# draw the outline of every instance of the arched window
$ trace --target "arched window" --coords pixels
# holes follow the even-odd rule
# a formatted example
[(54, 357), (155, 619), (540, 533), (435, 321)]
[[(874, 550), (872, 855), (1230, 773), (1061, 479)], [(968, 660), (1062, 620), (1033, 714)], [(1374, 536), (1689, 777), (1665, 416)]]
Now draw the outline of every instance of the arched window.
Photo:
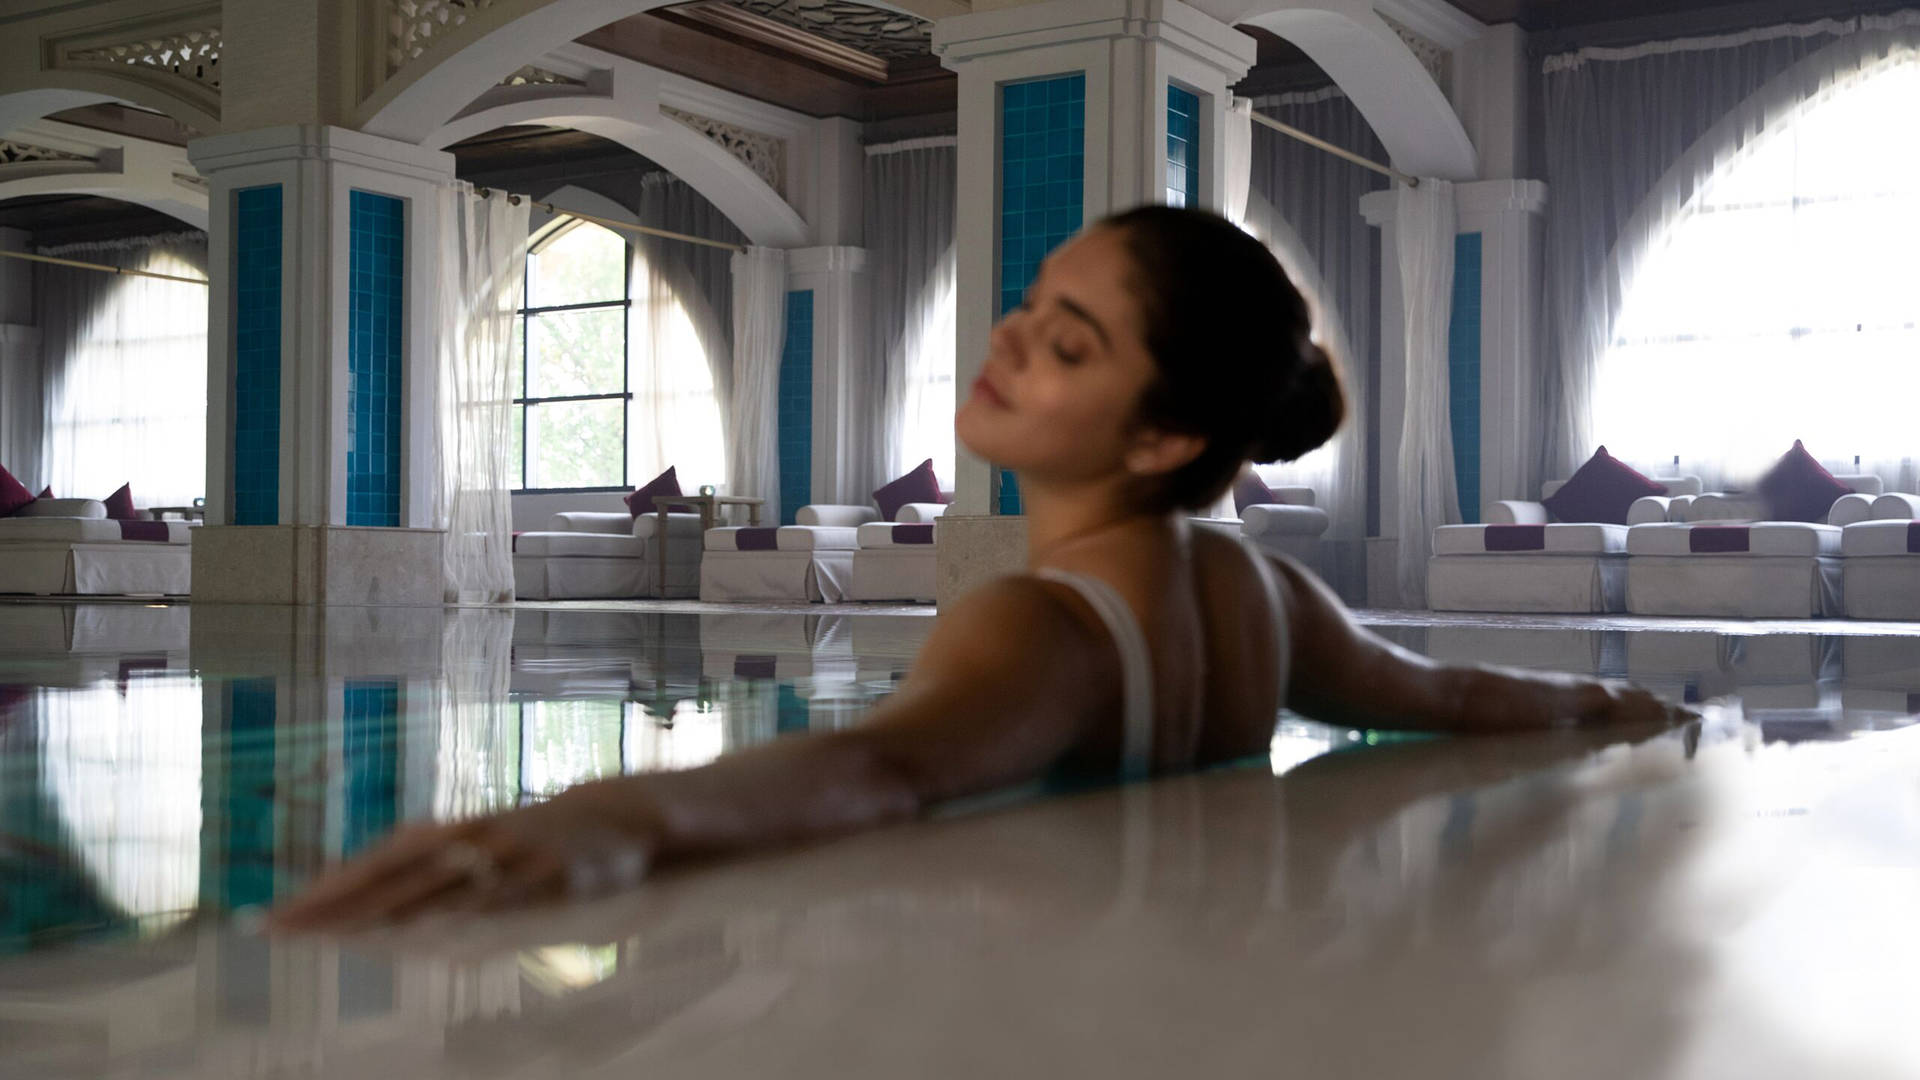
[(1894, 462), (1915, 456), (1908, 408), (1920, 393), (1920, 269), (1911, 254), (1920, 246), (1920, 144), (1901, 135), (1920, 106), (1920, 64), (1909, 60), (1881, 67), (1814, 100), (1758, 138), (1717, 172), (1682, 209), (1630, 283), (1595, 385), (1595, 435), (1619, 456), (1648, 464), (1672, 461), (1715, 480), (1751, 481), (1796, 438), (1828, 461)]
[(709, 361), (682, 300), (618, 234), (592, 223), (569, 219), (536, 240), (527, 259), (525, 289), (516, 344), (514, 447), (523, 490), (616, 489), (643, 483), (668, 465), (676, 465), (683, 486), (724, 481), (724, 433)]

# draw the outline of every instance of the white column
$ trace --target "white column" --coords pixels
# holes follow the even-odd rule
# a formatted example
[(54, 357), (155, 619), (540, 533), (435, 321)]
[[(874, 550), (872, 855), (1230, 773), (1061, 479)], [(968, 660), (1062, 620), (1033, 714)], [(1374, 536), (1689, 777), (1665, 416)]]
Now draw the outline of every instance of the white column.
[[(208, 379), (207, 523), (194, 544), (196, 599), (243, 602), (390, 604), (438, 603), (441, 595), (440, 538), (433, 525), (436, 281), (438, 193), (453, 177), (452, 155), (331, 126), (291, 125), (198, 139), (188, 148), (195, 165), (210, 184), (209, 272), (211, 291)], [(350, 204), (356, 189), (398, 199), (404, 207), (400, 512), (397, 527), (348, 526), (350, 258)], [(279, 511), (272, 523), (234, 526), (233, 482), (235, 421), (236, 203), (239, 191), (278, 185), (281, 203)]]
[[(1224, 151), (1219, 138), (1231, 84), (1243, 77), (1255, 58), (1253, 39), (1177, 0), (1049, 0), (1023, 7), (984, 10), (936, 23), (934, 50), (959, 77), (958, 162), (957, 362), (955, 383), (962, 400), (981, 368), (998, 308), (1001, 243), (1002, 89), (1008, 83), (1074, 74), (1085, 76), (1082, 219), (1086, 224), (1141, 203), (1165, 201), (1167, 93), (1170, 82), (1196, 94), (1201, 100), (1199, 204), (1218, 209), (1224, 202)], [(1018, 567), (1025, 557), (1020, 523), (992, 521), (998, 503), (997, 470), (961, 448), (956, 462), (956, 503), (936, 533), (941, 551), (941, 596), (944, 604), (977, 582)]]
[(1542, 429), (1540, 411), (1546, 407), (1538, 377), (1543, 336), (1544, 218), (1548, 187), (1541, 181), (1499, 180), (1458, 186), (1459, 231), (1483, 234), (1481, 378), (1481, 495), (1483, 506), (1502, 499), (1538, 499), (1540, 483), (1537, 438)]
[(861, 415), (857, 404), (871, 399), (867, 388), (861, 385), (860, 359), (868, 348), (870, 291), (867, 250), (857, 247), (817, 247), (788, 251), (788, 290), (813, 292), (812, 496), (813, 502), (861, 505), (870, 502), (872, 486), (860, 491), (862, 472), (855, 466), (872, 437), (871, 428), (879, 419), (877, 414)]

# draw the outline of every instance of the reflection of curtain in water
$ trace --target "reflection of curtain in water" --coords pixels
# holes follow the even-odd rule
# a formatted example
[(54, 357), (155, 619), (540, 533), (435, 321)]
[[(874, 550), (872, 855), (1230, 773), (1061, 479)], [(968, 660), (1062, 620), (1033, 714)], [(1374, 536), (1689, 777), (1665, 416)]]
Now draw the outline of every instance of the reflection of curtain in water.
[(48, 691), (42, 695), (39, 719), (41, 782), (64, 821), (77, 858), (95, 876), (104, 894), (129, 916), (161, 926), (186, 917), (195, 907), (199, 895), (202, 757), (200, 684), (185, 677), (133, 677), (120, 690), (108, 683), (84, 690)]
[(444, 685), (441, 702), (433, 810), (436, 820), (463, 818), (513, 806), (518, 795), (520, 733), (513, 719), (518, 707), (508, 701), (513, 614), (502, 611), (463, 609), (448, 611), (442, 636)]

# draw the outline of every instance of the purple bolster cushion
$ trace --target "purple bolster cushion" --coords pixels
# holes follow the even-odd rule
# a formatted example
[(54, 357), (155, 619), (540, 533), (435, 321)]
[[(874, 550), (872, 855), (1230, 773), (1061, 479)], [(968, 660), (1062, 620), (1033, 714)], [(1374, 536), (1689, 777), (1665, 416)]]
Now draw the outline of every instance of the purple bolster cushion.
[(759, 527), (757, 528), (742, 528), (736, 534), (736, 546), (738, 551), (777, 551), (777, 543), (778, 527)]
[(893, 526), (891, 539), (894, 545), (931, 545), (933, 541), (934, 525), (930, 523), (924, 524), (901, 524)]
[(166, 542), (171, 538), (168, 523), (161, 521), (123, 520), (118, 521), (122, 539), (129, 541)]
[(740, 655), (735, 658), (733, 673), (736, 677), (754, 679), (771, 679), (775, 677), (777, 658), (771, 655)]
[(1697, 525), (1689, 529), (1689, 548), (1692, 553), (1742, 553), (1750, 551), (1750, 527), (1742, 525), (1710, 526), (1706, 525)]
[(1907, 535), (1907, 545), (1906, 549), (1908, 553), (1920, 554), (1920, 520), (1909, 523)]
[(1489, 552), (1539, 551), (1545, 550), (1545, 525), (1496, 524), (1485, 527), (1484, 536), (1485, 550)]

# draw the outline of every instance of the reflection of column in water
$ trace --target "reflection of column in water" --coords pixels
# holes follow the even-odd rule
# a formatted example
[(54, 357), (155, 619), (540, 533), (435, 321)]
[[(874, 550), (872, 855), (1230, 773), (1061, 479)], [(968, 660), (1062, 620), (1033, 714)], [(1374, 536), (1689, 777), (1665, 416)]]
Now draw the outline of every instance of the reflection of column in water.
[(511, 807), (519, 798), (520, 751), (519, 706), (509, 701), (514, 616), (507, 612), (462, 610), (450, 612), (442, 632), (443, 677), (434, 773), (432, 815), (439, 820), (463, 818)]

